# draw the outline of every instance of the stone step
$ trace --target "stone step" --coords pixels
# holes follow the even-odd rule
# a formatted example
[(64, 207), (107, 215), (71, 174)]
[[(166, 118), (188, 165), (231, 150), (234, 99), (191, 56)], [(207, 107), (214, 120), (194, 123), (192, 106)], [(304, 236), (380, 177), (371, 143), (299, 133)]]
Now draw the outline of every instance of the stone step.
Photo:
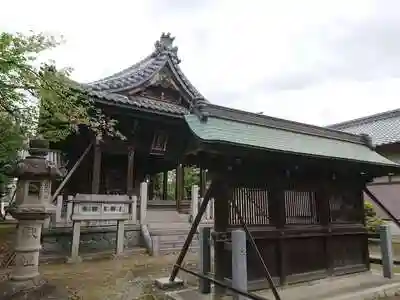
[[(166, 235), (160, 234), (155, 234), (149, 233), (152, 235), (150, 236), (156, 237), (160, 240), (158, 241), (185, 241), (188, 235), (189, 234), (179, 234), (175, 235), (171, 234)], [(193, 237), (193, 240), (198, 240), (199, 238), (199, 234), (195, 234)]]
[[(161, 249), (175, 249), (179, 251), (183, 248), (183, 242), (182, 244), (178, 243), (177, 244), (171, 243), (167, 244), (161, 245), (160, 244), (159, 249), (163, 250)], [(191, 244), (189, 248), (199, 248), (200, 246), (201, 245), (197, 245), (193, 244), (192, 246)]]
[[(185, 241), (176, 240), (174, 241), (159, 241), (160, 248), (161, 247), (165, 247), (170, 245), (174, 245), (179, 247), (183, 246)], [(199, 241), (195, 240), (194, 239), (191, 243), (191, 246), (197, 246), (199, 245)]]
[[(165, 255), (170, 254), (179, 255), (181, 248), (163, 248), (159, 250), (159, 252), (161, 255)], [(196, 253), (198, 252), (200, 248), (198, 247), (190, 247), (188, 251), (188, 252), (192, 253)]]

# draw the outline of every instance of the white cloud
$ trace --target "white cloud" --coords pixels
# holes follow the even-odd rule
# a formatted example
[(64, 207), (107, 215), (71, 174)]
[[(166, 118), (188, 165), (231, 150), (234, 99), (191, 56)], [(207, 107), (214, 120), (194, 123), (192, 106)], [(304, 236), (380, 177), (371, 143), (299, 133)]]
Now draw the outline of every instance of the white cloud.
[(400, 10), (396, 8), (397, 2), (388, 0), (302, 0), (275, 0), (219, 1), (147, 0), (82, 1), (72, 0), (67, 2), (16, 0), (3, 4), (2, 8), (13, 13), (1, 16), (0, 27), (6, 30), (25, 31), (30, 29), (64, 35), (68, 43), (49, 54), (62, 66), (72, 66), (76, 71), (72, 74), (77, 81), (88, 81), (95, 80), (133, 64), (152, 50), (155, 41), (163, 31), (170, 31), (175, 36), (184, 71), (202, 93), (212, 102), (276, 116), (317, 124), (327, 124), (397, 107), (397, 96), (400, 90), (396, 73), (400, 66), (400, 55), (396, 43), (396, 29), (400, 30)]

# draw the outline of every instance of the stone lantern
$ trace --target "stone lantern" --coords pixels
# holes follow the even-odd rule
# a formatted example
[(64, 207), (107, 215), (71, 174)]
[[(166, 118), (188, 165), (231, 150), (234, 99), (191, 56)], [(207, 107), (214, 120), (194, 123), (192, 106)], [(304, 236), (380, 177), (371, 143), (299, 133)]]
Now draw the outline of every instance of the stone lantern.
[(47, 161), (45, 157), (49, 149), (49, 144), (47, 140), (36, 139), (30, 141), (29, 148), (29, 156), (22, 160), (11, 170), (10, 174), (18, 179), (15, 202), (8, 209), (10, 214), (18, 221), (15, 244), (15, 266), (12, 271), (9, 283), (14, 286), (18, 286), (17, 291), (26, 288), (31, 288), (38, 285), (40, 281), (38, 268), (39, 262), (39, 252), (41, 248), (41, 236), (42, 226), (46, 218), (55, 212), (55, 207), (51, 203), (51, 181), (60, 176), (61, 174), (57, 167)]

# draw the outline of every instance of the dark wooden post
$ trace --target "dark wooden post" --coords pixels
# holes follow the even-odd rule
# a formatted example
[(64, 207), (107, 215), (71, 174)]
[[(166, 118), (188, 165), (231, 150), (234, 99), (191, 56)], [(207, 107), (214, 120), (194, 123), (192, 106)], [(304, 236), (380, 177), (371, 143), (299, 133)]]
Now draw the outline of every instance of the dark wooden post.
[(206, 191), (207, 175), (207, 170), (200, 168), (200, 197), (204, 197), (205, 189)]
[(182, 164), (179, 164), (176, 169), (176, 188), (175, 192), (176, 200), (176, 206), (178, 211), (180, 211), (181, 206), (182, 194), (182, 183), (183, 179), (182, 178), (183, 168)]
[(168, 171), (164, 171), (163, 174), (163, 189), (162, 196), (163, 200), (167, 200), (168, 196)]
[(278, 264), (280, 279), (280, 284), (283, 285), (286, 283), (286, 279), (288, 270), (287, 269), (285, 245), (284, 233), (284, 229), (286, 222), (286, 213), (285, 196), (285, 192), (282, 186), (276, 184), (271, 190), (271, 197), (274, 207), (273, 211), (276, 216), (274, 222), (277, 228), (279, 233), (278, 242), (278, 256), (279, 264)]
[(157, 183), (156, 184), (157, 179), (157, 175), (151, 175), (150, 178), (148, 194), (149, 192), (149, 200), (154, 200), (155, 196), (155, 192)]
[(185, 191), (186, 193), (185, 188), (185, 168), (182, 164), (181, 171), (181, 180), (180, 184), (181, 190), (181, 200), (184, 200), (185, 198)]
[[(225, 279), (229, 265), (228, 261), (231, 259), (230, 255), (227, 255), (225, 248), (225, 242), (220, 240), (228, 230), (229, 222), (229, 201), (231, 198), (231, 187), (219, 181), (219, 186), (216, 187), (217, 191), (216, 192), (214, 206), (214, 229), (215, 233), (214, 254), (215, 278), (217, 280), (223, 282)], [(221, 295), (225, 294), (225, 288), (215, 286), (215, 291), (216, 295)]]
[(321, 225), (325, 228), (325, 241), (324, 245), (325, 249), (325, 266), (329, 275), (333, 274), (333, 270), (334, 268), (333, 264), (332, 241), (332, 232), (330, 224), (330, 208), (329, 199), (334, 190), (328, 190), (325, 185), (317, 192), (317, 197), (316, 202), (317, 202), (320, 220)]
[(179, 184), (178, 184), (180, 180), (179, 179), (179, 173), (180, 175), (179, 169), (179, 165), (178, 165), (175, 170), (175, 197), (176, 205), (176, 209), (179, 210)]
[(92, 194), (97, 194), (99, 193), (100, 183), (101, 163), (102, 154), (99, 140), (96, 139), (93, 149), (93, 162), (92, 183)]
[(131, 196), (133, 195), (134, 185), (134, 156), (135, 152), (133, 148), (130, 148), (128, 153), (128, 157), (127, 176), (127, 193), (130, 197)]

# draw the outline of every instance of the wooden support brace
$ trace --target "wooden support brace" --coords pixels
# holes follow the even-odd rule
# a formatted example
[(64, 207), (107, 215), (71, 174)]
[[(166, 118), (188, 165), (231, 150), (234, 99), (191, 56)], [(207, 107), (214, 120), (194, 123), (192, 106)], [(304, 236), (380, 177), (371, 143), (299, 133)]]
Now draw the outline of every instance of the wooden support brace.
[(379, 199), (366, 187), (365, 186), (364, 191), (369, 197), (370, 197), (372, 201), (378, 205), (390, 218), (397, 226), (399, 229), (400, 227), (400, 223), (399, 221)]
[(80, 165), (93, 145), (93, 143), (90, 143), (80, 157), (75, 164), (71, 169), (55, 192), (52, 197), (52, 202), (54, 202), (61, 191), (68, 182), (76, 170)]
[(213, 182), (210, 186), (208, 190), (207, 190), (203, 201), (195, 218), (193, 222), (190, 230), (176, 262), (170, 276), (169, 281), (173, 282), (178, 274), (179, 268), (181, 266), (184, 259), (186, 255), (191, 243), (193, 239), (193, 237), (197, 230), (199, 224), (205, 211), (210, 199), (213, 192), (214, 187), (216, 183)]

